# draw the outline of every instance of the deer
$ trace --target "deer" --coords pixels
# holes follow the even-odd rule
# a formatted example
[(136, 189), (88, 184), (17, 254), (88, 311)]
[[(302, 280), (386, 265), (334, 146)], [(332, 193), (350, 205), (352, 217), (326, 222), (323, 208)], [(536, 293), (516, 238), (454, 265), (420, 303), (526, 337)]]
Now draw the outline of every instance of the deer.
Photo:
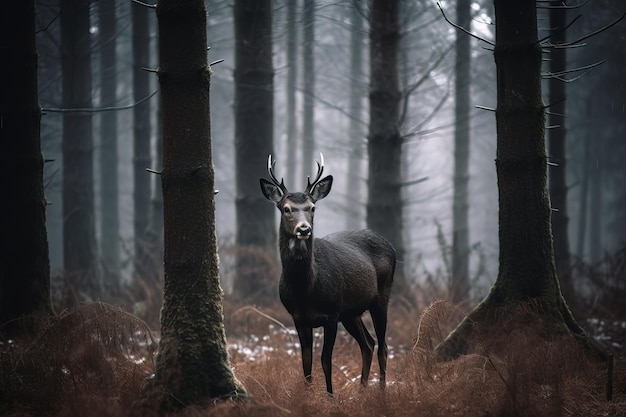
[(375, 343), (374, 339), (362, 321), (362, 315), (367, 309), (371, 316), (378, 343), (377, 355), (380, 373), (379, 381), (382, 388), (386, 386), (386, 369), (388, 354), (386, 335), (388, 306), (396, 263), (396, 255), (393, 247), (383, 236), (371, 230), (343, 231), (330, 234), (322, 238), (314, 238), (314, 225), (315, 203), (329, 195), (333, 180), (332, 174), (321, 179), (324, 168), (324, 159), (320, 152), (320, 162), (316, 161), (317, 173), (313, 181), (308, 177), (305, 192), (289, 192), (282, 178), (279, 182), (274, 173), (275, 160), (268, 156), (267, 169), (270, 180), (260, 178), (261, 190), (266, 199), (276, 204), (280, 212), (279, 249), (282, 271), (279, 283), (279, 298), (292, 318), (299, 338), (304, 376), (308, 386), (312, 380), (313, 328), (323, 327), (323, 342), (321, 361), (328, 395), (333, 396), (332, 376), (332, 357), (339, 321), (358, 344), (362, 355), (361, 384), (367, 387)]

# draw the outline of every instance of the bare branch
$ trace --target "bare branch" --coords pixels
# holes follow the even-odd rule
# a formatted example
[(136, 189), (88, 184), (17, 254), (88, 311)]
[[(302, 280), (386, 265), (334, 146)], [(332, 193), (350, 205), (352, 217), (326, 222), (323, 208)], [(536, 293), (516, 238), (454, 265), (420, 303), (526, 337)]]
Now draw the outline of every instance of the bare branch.
[(71, 109), (57, 108), (42, 108), (42, 112), (47, 113), (47, 112), (54, 113), (92, 113), (124, 110), (131, 109), (147, 101), (157, 94), (159, 90), (156, 90), (148, 96), (141, 100), (135, 103), (125, 106), (119, 106), (96, 108), (75, 108)]
[[(562, 28), (559, 28), (547, 36), (537, 41), (537, 44), (540, 44), (545, 41), (553, 37), (558, 34), (562, 33), (565, 31), (575, 23), (582, 15), (577, 15), (572, 21)], [(549, 46), (551, 45), (546, 45)]]
[[(589, 2), (589, 0), (586, 0), (582, 2), (575, 5), (565, 5), (567, 4), (554, 5), (548, 4), (550, 5), (542, 6), (538, 5), (536, 9), (551, 9), (570, 10), (579, 8), (583, 6)], [(539, 1), (536, 3), (554, 3), (554, 0), (549, 0), (547, 1)]]
[[(572, 82), (579, 79), (586, 74), (591, 70), (596, 67), (606, 62), (606, 60), (603, 60), (596, 63), (585, 66), (579, 67), (573, 69), (565, 70), (553, 73), (552, 72), (542, 73), (542, 77), (545, 79), (549, 79), (553, 78), (568, 83)], [(563, 77), (564, 75), (577, 72), (580, 72), (583, 71), (583, 73), (571, 79), (567, 79)]]
[(414, 83), (403, 92), (404, 100), (403, 99), (402, 113), (397, 124), (401, 125), (404, 123), (408, 109), (408, 102), (411, 95), (414, 91), (422, 85), (425, 81), (429, 79), (431, 73), (443, 60), (452, 49), (454, 45), (450, 44), (448, 48), (442, 53), (424, 73), (421, 78)]
[(439, 2), (436, 3), (442, 14), (444, 18), (450, 25), (472, 37), (478, 40), (486, 43), (490, 45), (495, 47), (495, 43), (480, 37), (474, 34), (470, 31), (456, 24), (449, 20), (445, 14), (445, 13)]
[(35, 31), (35, 34), (38, 34), (47, 30), (56, 20), (60, 15), (61, 14), (60, 9), (55, 16), (42, 28)]
[(155, 4), (151, 4), (145, 3), (141, 1), (137, 0), (131, 0), (132, 2), (144, 7), (146, 7), (152, 9), (156, 9), (157, 5)]
[(597, 30), (586, 35), (574, 41), (561, 44), (560, 46), (568, 46), (576, 44), (584, 40), (594, 36), (604, 31), (605, 31), (614, 26), (621, 21), (626, 17), (626, 10), (621, 16), (614, 21)]
[(484, 106), (479, 105), (475, 105), (476, 108), (478, 109), (490, 111), (495, 113), (496, 109)]

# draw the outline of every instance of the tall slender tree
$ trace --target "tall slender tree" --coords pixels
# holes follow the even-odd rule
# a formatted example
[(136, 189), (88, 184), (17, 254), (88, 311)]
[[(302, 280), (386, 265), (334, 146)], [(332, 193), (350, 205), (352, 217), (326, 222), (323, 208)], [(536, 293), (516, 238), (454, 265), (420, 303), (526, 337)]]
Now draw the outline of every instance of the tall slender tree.
[(287, 84), (286, 88), (287, 100), (287, 139), (286, 143), (287, 149), (287, 177), (297, 182), (296, 168), (298, 144), (297, 135), (297, 104), (296, 100), (298, 68), (297, 49), (298, 42), (297, 19), (297, 0), (287, 0), (286, 24), (287, 28)]
[(40, 121), (41, 111), (38, 101), (37, 74), (37, 55), (35, 43), (35, 14), (34, 1), (6, 2), (0, 15), (0, 46), (3, 62), (0, 68), (0, 114), (1, 119), (0, 136), (3, 150), (0, 154), (0, 188), (4, 196), (0, 199), (0, 324), (5, 332), (9, 329), (5, 324), (21, 316), (33, 313), (51, 313), (49, 264), (43, 174), (44, 161), (41, 150), (40, 135)]
[(302, 23), (303, 21), (302, 60), (303, 73), (302, 77), (303, 105), (302, 140), (302, 174), (301, 178), (304, 179), (311, 175), (311, 169), (314, 164), (315, 132), (315, 126), (314, 122), (315, 114), (315, 102), (314, 98), (315, 86), (315, 1), (304, 1)]
[(468, 351), (468, 339), (479, 325), (490, 327), (494, 319), (513, 314), (521, 304), (531, 301), (537, 305), (547, 330), (559, 329), (572, 334), (588, 345), (590, 339), (574, 319), (561, 293), (555, 267), (550, 218), (550, 205), (547, 189), (547, 159), (544, 134), (545, 110), (541, 93), (541, 71), (542, 49), (538, 42), (536, 2), (532, 0), (515, 1), (495, 0), (496, 40), (494, 51), (497, 75), (497, 102), (496, 117), (497, 139), (496, 166), (499, 195), (499, 233), (500, 251), (498, 276), (488, 295), (437, 348), (439, 358), (450, 358)]
[(219, 278), (215, 222), (214, 173), (211, 144), (209, 91), (211, 71), (207, 62), (206, 11), (203, 0), (178, 1), (174, 0), (160, 0), (157, 6), (160, 63), (158, 72), (162, 101), (164, 152), (162, 179), (164, 203), (165, 262), (164, 297), (161, 315), (161, 334), (155, 377), (146, 393), (148, 403), (157, 403), (163, 411), (205, 402), (211, 399), (240, 397), (245, 395), (245, 390), (235, 378), (229, 363), (223, 323), (222, 293)]
[(60, 0), (62, 79), (62, 107), (68, 111), (63, 114), (63, 222), (65, 278), (68, 294), (75, 302), (84, 299), (97, 299), (103, 291), (98, 267), (95, 233), (93, 178), (93, 152), (92, 119), (91, 113), (77, 110), (92, 107), (92, 84), (90, 48), (90, 3), (78, 0)]
[(133, 109), (133, 115), (134, 153), (133, 157), (134, 175), (134, 189), (133, 193), (134, 209), (134, 247), (135, 251), (134, 262), (135, 275), (145, 273), (147, 236), (150, 223), (150, 199), (151, 195), (150, 186), (151, 180), (145, 169), (151, 166), (150, 145), (151, 130), (150, 125), (150, 102), (144, 100), (149, 94), (149, 75), (143, 68), (148, 67), (150, 63), (150, 38), (148, 9), (137, 3), (132, 3), (131, 7), (132, 21), (133, 96), (136, 104)]
[[(402, 234), (403, 222), (401, 184), (402, 139), (398, 126), (401, 95), (399, 89), (398, 54), (400, 38), (398, 0), (372, 0), (370, 23), (370, 89), (369, 93), (370, 117), (368, 145), (369, 163), (368, 182), (367, 227), (383, 234), (394, 246), (398, 260), (402, 261), (405, 255)], [(396, 267), (396, 281), (401, 283), (405, 280), (401, 262)]]
[[(263, 196), (258, 190), (256, 179), (264, 176), (267, 156), (273, 152), (273, 78), (274, 74), (272, 58), (272, 2), (268, 0), (236, 0), (234, 4), (235, 46), (235, 122), (236, 206), (236, 243), (241, 248), (256, 246), (268, 251), (276, 256), (276, 222), (274, 208), (265, 204)], [(245, 297), (259, 290), (262, 280), (243, 272), (253, 269), (246, 263), (251, 260), (244, 254), (237, 258), (237, 270), (234, 287), (236, 296)]]
[[(120, 257), (119, 250), (119, 221), (117, 133), (117, 112), (110, 111), (100, 113), (100, 178), (101, 206), (100, 229), (100, 248), (104, 275), (107, 285), (113, 289), (119, 288)], [(116, 0), (103, 0), (98, 3), (100, 59), (100, 101), (102, 106), (115, 106), (117, 99), (117, 91), (116, 14)]]
[[(470, 135), (470, 95), (471, 55), (470, 44), (471, 38), (459, 29), (456, 34), (455, 57), (455, 120), (454, 153), (453, 204), (452, 275), (450, 283), (450, 297), (453, 303), (460, 303), (466, 300), (469, 294), (470, 287), (469, 280), (469, 227), (468, 223), (469, 207), (468, 203)], [(458, 0), (456, 8), (457, 25), (469, 31), (471, 20), (471, 0)]]
[[(365, 156), (365, 134), (363, 120), (363, 87), (365, 83), (363, 71), (363, 51), (364, 19), (361, 12), (355, 3), (350, 9), (351, 30), (350, 35), (350, 85), (349, 112), (350, 116), (349, 125), (349, 138), (351, 150), (348, 161), (348, 179), (346, 183), (346, 195), (357, 196), (363, 195), (364, 188), (363, 179), (364, 175), (363, 168), (363, 160)], [(363, 219), (361, 211), (354, 211), (347, 215), (346, 229), (351, 230), (362, 229)]]
[(574, 301), (575, 294), (572, 280), (568, 225), (569, 221), (567, 202), (566, 159), (566, 149), (565, 102), (566, 94), (565, 83), (562, 79), (562, 75), (566, 68), (566, 49), (558, 46), (566, 42), (566, 9), (562, 7), (564, 1), (554, 1), (549, 12), (550, 28), (553, 32), (551, 42), (556, 46), (550, 49), (549, 71), (551, 75), (548, 81), (549, 96), (548, 101), (550, 108), (548, 115), (548, 124), (553, 127), (548, 131), (548, 154), (553, 163), (549, 171), (549, 189), (552, 212), (551, 220), (553, 232), (554, 252), (556, 269), (564, 295), (570, 302)]

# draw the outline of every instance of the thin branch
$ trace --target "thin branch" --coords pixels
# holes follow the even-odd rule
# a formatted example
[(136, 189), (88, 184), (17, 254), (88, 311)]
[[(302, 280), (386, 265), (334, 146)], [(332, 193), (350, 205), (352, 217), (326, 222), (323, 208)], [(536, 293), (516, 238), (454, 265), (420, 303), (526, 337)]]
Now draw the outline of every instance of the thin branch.
[(495, 43), (480, 37), (474, 34), (470, 31), (455, 23), (454, 23), (448, 19), (444, 11), (439, 2), (436, 3), (442, 14), (444, 18), (449, 24), (457, 29), (478, 40), (486, 43), (490, 45), (495, 47)]
[(141, 1), (137, 0), (130, 0), (134, 3), (138, 4), (138, 5), (146, 7), (152, 9), (156, 9), (157, 7), (157, 5), (155, 4), (151, 4), (145, 3)]
[(55, 22), (58, 17), (61, 15), (60, 9), (55, 16), (42, 28), (35, 31), (35, 34), (37, 34), (45, 31), (51, 26), (53, 22)]
[(439, 65), (451, 50), (454, 45), (450, 44), (449, 46), (439, 57), (424, 73), (421, 78), (403, 92), (404, 98), (402, 109), (402, 113), (399, 119), (399, 125), (402, 125), (404, 123), (408, 109), (408, 102), (411, 95), (414, 91), (422, 85), (425, 81), (429, 79), (432, 71), (439, 66)]
[[(606, 62), (606, 60), (603, 60), (596, 63), (585, 66), (567, 70), (565, 70), (553, 73), (549, 72), (541, 74), (544, 79), (549, 79), (553, 78), (559, 80), (563, 82), (568, 83), (575, 81), (579, 79), (585, 75), (591, 70), (596, 67)], [(564, 78), (563, 75), (578, 72), (580, 72), (583, 71), (583, 73), (573, 78), (569, 79)]]
[(154, 170), (150, 168), (145, 168), (146, 171), (150, 173), (152, 173), (158, 175), (162, 175), (162, 172), (160, 171)]
[(147, 72), (154, 73), (158, 73), (158, 69), (154, 69), (145, 67), (142, 67), (141, 69)]
[(494, 112), (497, 110), (494, 108), (492, 108), (480, 105), (475, 105), (475, 108), (483, 110), (492, 111), (490, 112)]
[(556, 35), (564, 32), (565, 31), (575, 23), (582, 15), (578, 15), (570, 22), (562, 28), (560, 28), (551, 33), (545, 37), (537, 41), (537, 44), (540, 44)]
[(92, 113), (124, 110), (131, 109), (147, 101), (157, 94), (159, 90), (156, 90), (148, 96), (141, 100), (135, 103), (125, 106), (113, 107), (91, 108), (76, 108), (72, 109), (54, 108), (42, 108), (42, 112), (59, 113)]
[[(589, 0), (586, 0), (581, 3), (574, 5), (569, 6), (565, 4), (557, 5), (538, 6), (535, 8), (540, 9), (546, 9), (571, 10), (579, 8), (583, 6), (589, 2)], [(543, 3), (551, 3), (555, 2), (552, 0), (548, 0), (550, 1), (544, 1)], [(537, 3), (542, 3), (540, 2), (538, 1)]]
[(400, 185), (401, 186), (403, 187), (415, 185), (426, 181), (430, 178), (428, 176), (417, 179), (409, 181), (401, 182)]
[[(566, 101), (566, 100), (564, 97), (563, 99), (557, 100), (557, 101), (544, 106), (544, 109), (546, 109), (552, 106), (553, 106), (557, 105)], [(562, 114), (561, 116), (563, 116)]]
[(215, 61), (214, 61), (209, 64), (209, 66), (211, 66), (224, 62), (224, 59), (219, 59)]
[(626, 17), (626, 10), (619, 18), (603, 27), (578, 39), (574, 41), (561, 44), (560, 46), (568, 46), (579, 43), (580, 42), (584, 40), (594, 36), (606, 30), (607, 30), (621, 21)]

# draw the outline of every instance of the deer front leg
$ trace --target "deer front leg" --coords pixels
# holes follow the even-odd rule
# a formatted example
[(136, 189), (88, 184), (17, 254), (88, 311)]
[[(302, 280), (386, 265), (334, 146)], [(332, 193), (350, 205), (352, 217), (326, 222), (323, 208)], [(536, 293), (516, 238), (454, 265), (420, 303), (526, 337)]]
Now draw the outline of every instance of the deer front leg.
[(302, 360), (303, 370), (305, 378), (308, 383), (311, 383), (312, 379), (312, 355), (313, 343), (312, 328), (305, 326), (301, 323), (295, 321), (295, 326), (297, 331), (300, 343)]
[(336, 322), (331, 322), (324, 326), (324, 342), (321, 357), (322, 367), (325, 375), (327, 391), (331, 396), (333, 394), (332, 383), (332, 354), (337, 333), (338, 323)]

